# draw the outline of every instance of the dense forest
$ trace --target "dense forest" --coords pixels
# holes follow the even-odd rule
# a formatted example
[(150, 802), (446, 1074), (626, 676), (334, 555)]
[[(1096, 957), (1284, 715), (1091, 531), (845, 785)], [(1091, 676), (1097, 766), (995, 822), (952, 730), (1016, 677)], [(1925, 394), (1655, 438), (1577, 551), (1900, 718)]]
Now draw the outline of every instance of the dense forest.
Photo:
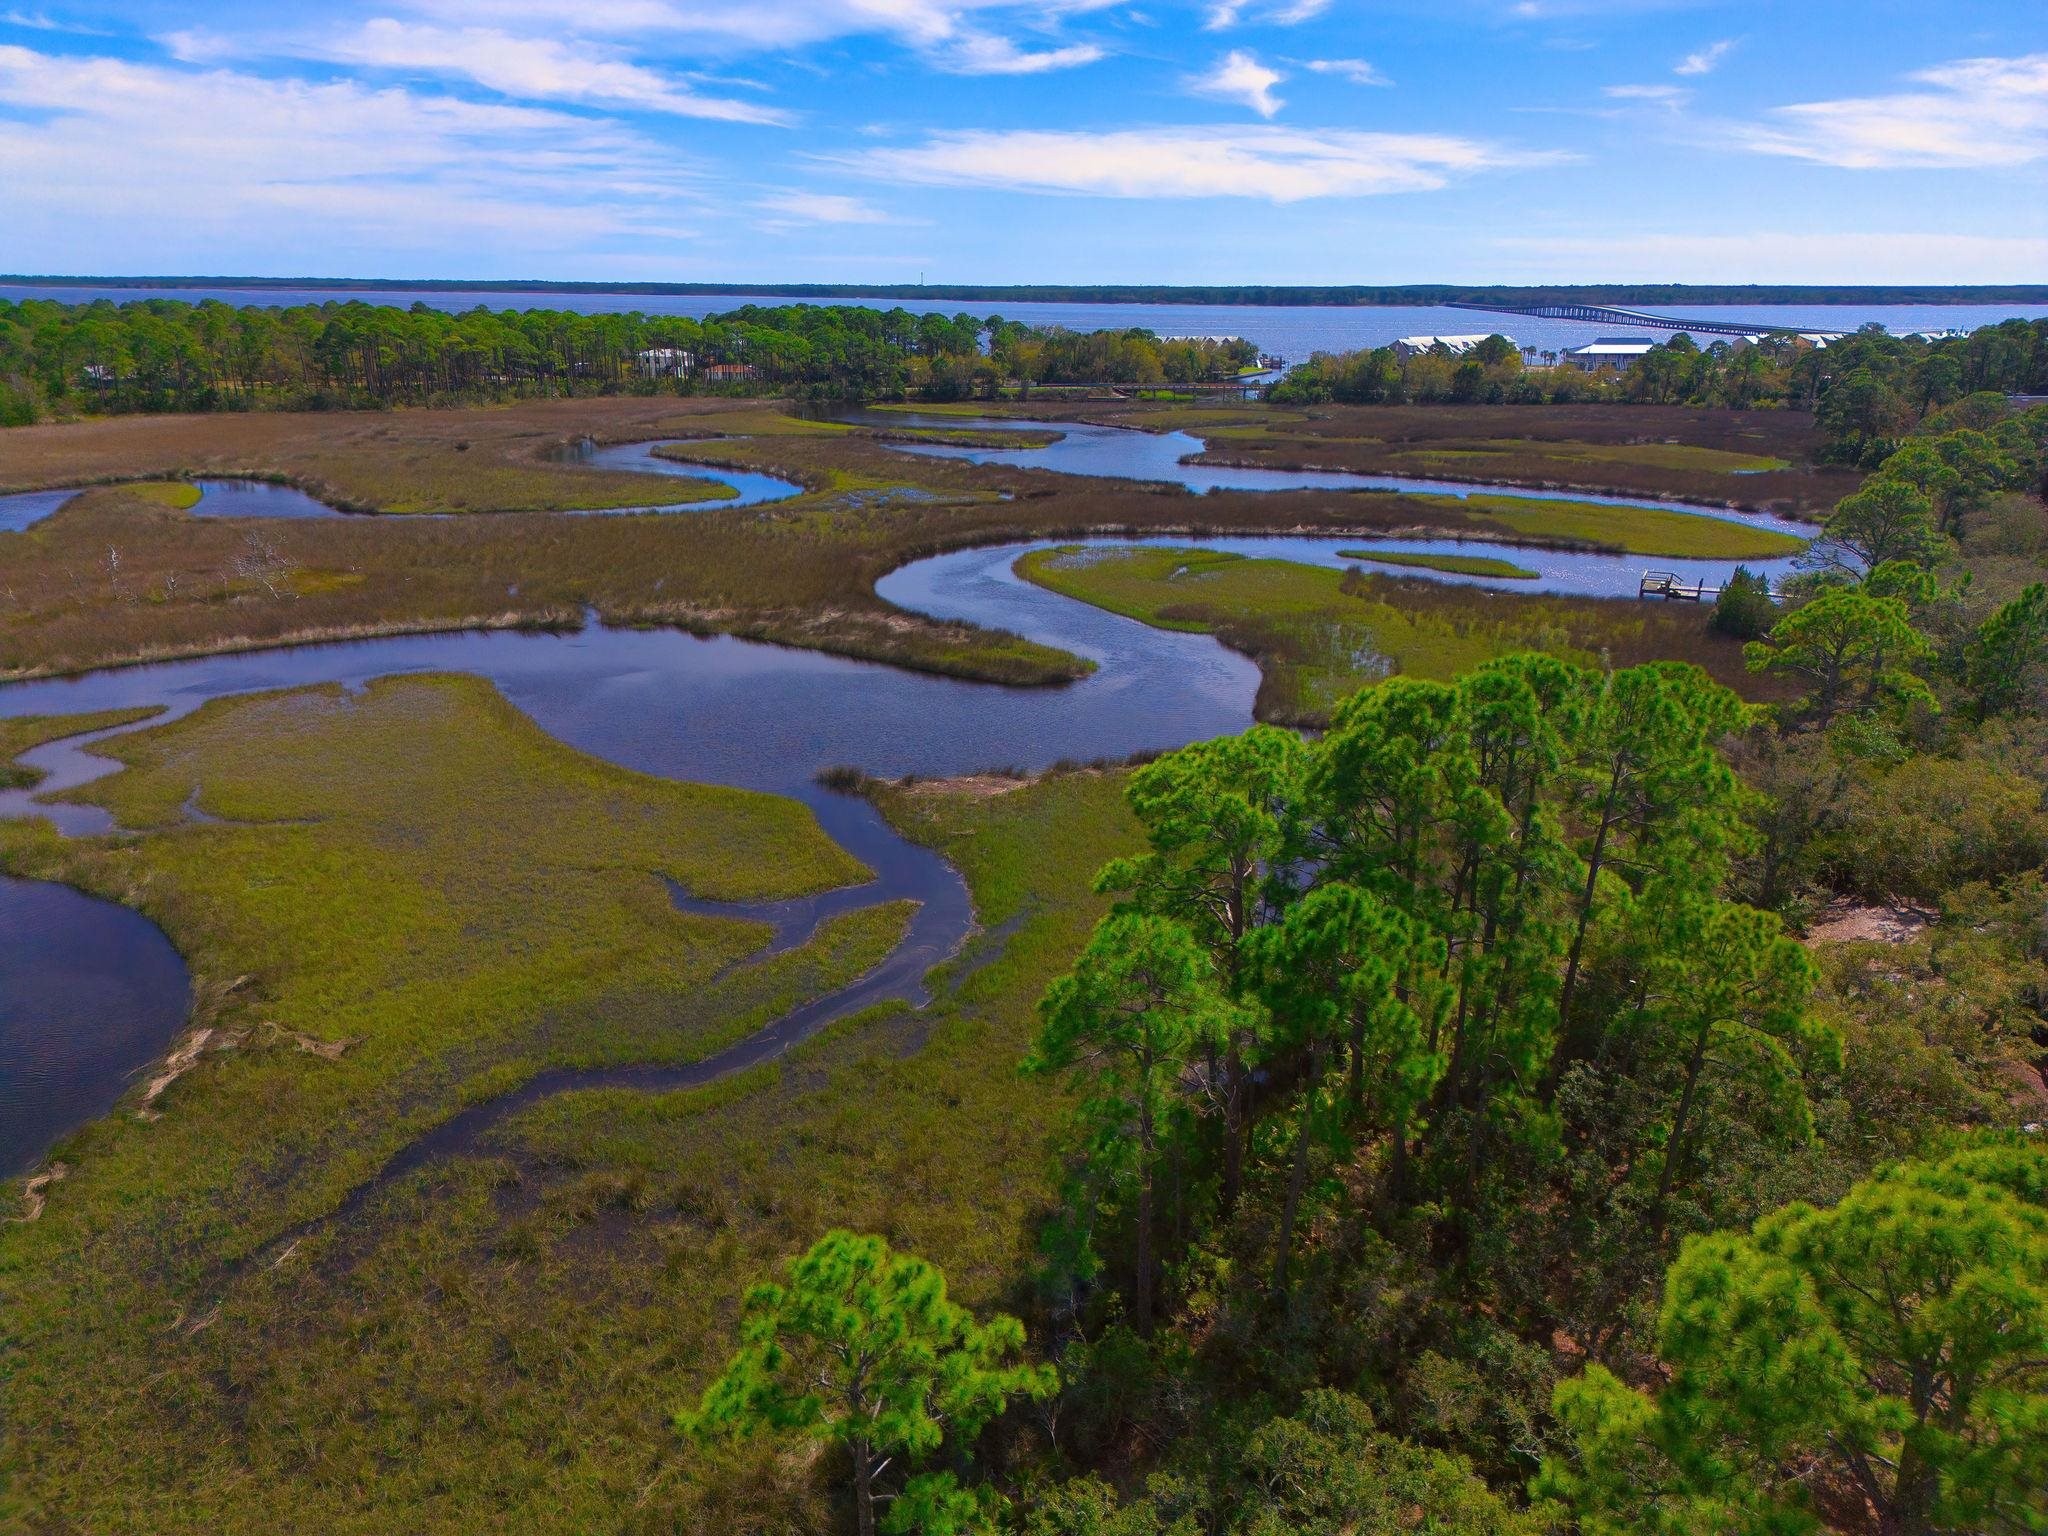
[[(1174, 752), (1132, 773), (1126, 794), (1147, 846), (1099, 871), (1114, 906), (1044, 1001), (1025, 1071), (1069, 1081), (1077, 1104), (1057, 1157), (1064, 1184), (1018, 1317), (975, 1318), (947, 1298), (942, 1274), (874, 1237), (835, 1231), (749, 1296), (741, 1347), (679, 1429), (707, 1441), (766, 1433), (829, 1448), (859, 1531), (1077, 1536), (1493, 1536), (1497, 1533), (2018, 1533), (2048, 1530), (2048, 1151), (2040, 1130), (2047, 1023), (2048, 613), (2042, 504), (1994, 485), (1976, 462), (1978, 428), (1939, 421), (1898, 448), (1828, 522), (1829, 556), (1784, 608), (1739, 585), (1717, 615), (1787, 701), (1756, 707), (1678, 661), (1602, 672), (1527, 653), (1442, 683), (1395, 677), (1350, 698), (1320, 739), (1268, 727)], [(1834, 902), (1907, 903), (1928, 926), (1913, 941), (1801, 943)]]
[(1222, 285), (752, 284), (207, 277), (77, 277), (9, 275), (0, 278), (6, 284), (91, 288), (234, 289), (257, 293), (282, 290), (624, 294), (654, 296), (773, 297), (821, 300), (877, 299), (983, 303), (1041, 302), (1293, 306), (1432, 306), (1447, 303), (1534, 305), (1570, 302), (1618, 306), (1741, 305), (1849, 305), (2048, 304), (2048, 285), (1752, 285), (1616, 284), (1540, 286), (1391, 285)]
[(77, 413), (446, 404), (547, 395), (674, 391), (833, 397), (958, 399), (993, 394), (1002, 381), (1162, 384), (1232, 377), (1258, 357), (1247, 342), (1206, 338), (1165, 339), (1145, 330), (1076, 332), (1028, 327), (1000, 318), (828, 306), (745, 307), (704, 318), (477, 308), (464, 313), (348, 302), (283, 308), (155, 299), (128, 304), (0, 303), (0, 426)]
[(1922, 419), (1971, 395), (1994, 394), (2001, 417), (2006, 395), (2048, 395), (2048, 321), (2014, 319), (1960, 337), (1931, 340), (1868, 327), (1818, 348), (1790, 335), (1769, 336), (1756, 345), (1717, 342), (1703, 349), (1687, 335), (1676, 335), (1618, 373), (1589, 374), (1572, 367), (1529, 368), (1513, 343), (1496, 334), (1460, 357), (1441, 347), (1402, 358), (1391, 348), (1316, 355), (1273, 388), (1270, 399), (1290, 403), (1569, 403), (1597, 401), (1751, 408), (1774, 405), (1816, 410), (1830, 455), (1865, 468), (1879, 463)]

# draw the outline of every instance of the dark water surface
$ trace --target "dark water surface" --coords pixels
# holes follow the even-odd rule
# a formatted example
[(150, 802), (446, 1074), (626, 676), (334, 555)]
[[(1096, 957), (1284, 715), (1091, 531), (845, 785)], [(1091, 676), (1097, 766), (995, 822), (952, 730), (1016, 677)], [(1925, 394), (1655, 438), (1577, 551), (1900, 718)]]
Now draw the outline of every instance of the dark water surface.
[[(690, 1068), (549, 1074), (501, 1100), (474, 1108), (405, 1155), (412, 1161), (447, 1152), (523, 1105), (564, 1088), (618, 1083), (681, 1087), (771, 1056), (834, 1020), (891, 997), (922, 1003), (924, 971), (958, 949), (973, 928), (971, 904), (961, 879), (936, 853), (898, 837), (865, 800), (825, 792), (813, 782), (818, 769), (846, 763), (883, 775), (949, 775), (1001, 764), (1041, 769), (1055, 761), (1168, 747), (1246, 727), (1258, 679), (1255, 667), (1205, 637), (1156, 631), (1031, 587), (1008, 572), (1015, 550), (976, 551), (919, 564), (890, 579), (891, 596), (914, 605), (927, 592), (935, 610), (1017, 628), (1100, 662), (1098, 673), (1065, 689), (1016, 689), (974, 684), (737, 639), (593, 626), (573, 635), (490, 632), (404, 637), (195, 659), (0, 687), (0, 717), (156, 704), (174, 718), (222, 695), (327, 682), (358, 686), (379, 675), (452, 670), (487, 677), (549, 733), (577, 748), (641, 772), (790, 794), (813, 808), (826, 832), (876, 872), (869, 885), (805, 902), (724, 908), (687, 899), (690, 910), (771, 921), (784, 948), (834, 912), (902, 898), (919, 903), (908, 937), (879, 967), (712, 1060)], [(80, 1091), (48, 1094), (43, 1126), (0, 1170), (18, 1173), (57, 1134), (106, 1112), (136, 1062), (110, 1040)], [(112, 985), (159, 987), (155, 956), (170, 947), (146, 920), (110, 907), (140, 930), (131, 949), (112, 946), (100, 961)], [(83, 737), (38, 748), (23, 759), (49, 772), (45, 790), (68, 787), (115, 770)], [(94, 807), (38, 805), (22, 791), (0, 794), (0, 814), (47, 814), (73, 835), (106, 830), (108, 818)], [(163, 1047), (184, 1011), (184, 992), (174, 987), (146, 1018), (174, 1015), (143, 1059)], [(37, 1032), (37, 1016), (0, 1000), (0, 1027)], [(31, 886), (21, 903), (85, 901), (60, 887)], [(0, 1102), (23, 1091), (0, 1064)]]
[[(917, 562), (878, 582), (880, 595), (909, 610), (1014, 631), (1096, 662), (1097, 671), (1069, 687), (1015, 690), (722, 637), (590, 626), (575, 635), (481, 632), (392, 638), (194, 659), (0, 687), (0, 717), (157, 705), (171, 719), (223, 695), (424, 671), (455, 671), (486, 677), (540, 726), (567, 744), (633, 770), (791, 795), (814, 809), (825, 831), (876, 872), (870, 884), (801, 901), (726, 907), (677, 894), (686, 910), (768, 921), (776, 932), (764, 955), (802, 944), (824, 917), (904, 898), (919, 904), (907, 938), (877, 969), (693, 1067), (547, 1073), (505, 1097), (472, 1107), (403, 1152), (369, 1189), (428, 1158), (462, 1150), (508, 1114), (559, 1090), (609, 1084), (684, 1087), (771, 1057), (832, 1021), (888, 998), (923, 1003), (925, 971), (960, 948), (974, 926), (965, 884), (939, 856), (897, 836), (867, 802), (818, 788), (819, 770), (846, 764), (883, 776), (939, 776), (1165, 749), (1247, 727), (1259, 679), (1256, 667), (1207, 636), (1160, 631), (1049, 593), (1015, 576), (1016, 546), (961, 551)], [(189, 985), (161, 933), (137, 915), (53, 886), (8, 881), (0, 928), (8, 943), (0, 992), (0, 1039), (22, 1042), (0, 1056), (0, 1110), (21, 1133), (0, 1145), (0, 1175), (21, 1170), (64, 1131), (106, 1112), (135, 1068), (162, 1050), (183, 1017)], [(1441, 576), (1474, 584), (1608, 596), (1633, 594), (1645, 559), (1512, 548), (1513, 559), (1540, 572), (1537, 582)], [(1195, 439), (1070, 426), (1068, 471), (1164, 478)], [(587, 463), (729, 480), (749, 502), (798, 492), (785, 481), (675, 464), (639, 444), (587, 451)], [(1341, 566), (1359, 538), (1166, 538), (1144, 540)], [(113, 772), (83, 737), (38, 748), (23, 760), (46, 771), (45, 793)], [(0, 793), (0, 815), (46, 814), (73, 836), (108, 830), (106, 814), (92, 807), (43, 805), (19, 791)], [(91, 949), (92, 986), (75, 986), (77, 970), (51, 936), (75, 932)], [(1459, 553), (1491, 547), (1443, 539), (1372, 541), (1374, 549)], [(1729, 563), (1657, 560), (1658, 567), (1720, 580)], [(1276, 472), (1182, 470), (1265, 488)], [(72, 1011), (52, 1010), (51, 999), (73, 992), (81, 1001)], [(1790, 562), (1751, 563), (1776, 576)], [(1293, 487), (1316, 477), (1277, 475)], [(1055, 449), (1001, 455), (1019, 461)]]
[(1187, 462), (1206, 448), (1204, 439), (1184, 431), (1156, 432), (1097, 424), (1005, 418), (964, 418), (870, 411), (850, 418), (874, 425), (1007, 431), (1054, 430), (1064, 434), (1059, 441), (1041, 447), (997, 448), (917, 443), (888, 443), (884, 446), (906, 453), (1022, 468), (1039, 468), (1073, 475), (1178, 484), (1196, 492), (1301, 490), (1392, 491), (1463, 498), (1479, 495), (1645, 507), (1809, 535), (1816, 529), (1772, 513), (1680, 501), (1395, 475), (1234, 467)]
[(23, 531), (52, 514), (76, 493), (74, 488), (9, 494), (0, 497), (0, 533)]
[(657, 455), (653, 449), (672, 445), (672, 439), (600, 447), (586, 440), (567, 455), (574, 461), (602, 469), (628, 471), (710, 481), (727, 485), (738, 493), (734, 497), (650, 507), (594, 510), (598, 512), (690, 512), (751, 505), (787, 499), (803, 493), (803, 486), (763, 473), (682, 462)]
[[(594, 467), (713, 482), (731, 487), (737, 494), (726, 498), (624, 508), (574, 509), (566, 515), (592, 515), (693, 512), (776, 501), (803, 494), (804, 486), (756, 472), (677, 462), (653, 453), (669, 439), (599, 448), (586, 442), (565, 457)], [(202, 496), (189, 510), (191, 516), (227, 519), (290, 519), (335, 518), (349, 515), (295, 487), (250, 478), (202, 478), (194, 481)], [(22, 531), (54, 513), (78, 491), (72, 488), (0, 496), (0, 532)]]
[(333, 518), (347, 515), (295, 487), (247, 478), (211, 478), (194, 481), (201, 491), (201, 499), (189, 509), (192, 516), (208, 518), (251, 518), (284, 519)]
[(161, 930), (139, 913), (60, 885), (0, 877), (0, 1177), (29, 1169), (61, 1134), (109, 1112), (134, 1075), (161, 1055), (184, 1023), (190, 1004), (190, 980), (184, 963)]

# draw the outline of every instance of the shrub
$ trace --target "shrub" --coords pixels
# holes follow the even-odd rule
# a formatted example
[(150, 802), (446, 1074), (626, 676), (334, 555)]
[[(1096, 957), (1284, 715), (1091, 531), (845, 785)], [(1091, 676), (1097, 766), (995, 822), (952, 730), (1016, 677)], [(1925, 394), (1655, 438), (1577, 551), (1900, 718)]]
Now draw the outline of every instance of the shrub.
[(1770, 597), (1767, 579), (1739, 565), (1719, 594), (1713, 613), (1712, 626), (1719, 632), (1745, 641), (1762, 639), (1776, 623), (1779, 612)]

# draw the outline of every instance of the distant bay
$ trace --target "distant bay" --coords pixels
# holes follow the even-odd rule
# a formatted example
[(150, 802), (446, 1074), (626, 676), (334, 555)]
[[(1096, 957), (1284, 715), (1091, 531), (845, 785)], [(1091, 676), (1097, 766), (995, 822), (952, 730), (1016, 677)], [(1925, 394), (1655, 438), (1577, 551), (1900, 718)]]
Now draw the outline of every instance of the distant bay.
[[(416, 303), (455, 313), (481, 306), (493, 309), (556, 309), (583, 314), (637, 312), (699, 318), (753, 304), (771, 307), (805, 301), (943, 314), (997, 314), (1027, 324), (1085, 330), (1141, 327), (1163, 335), (1243, 336), (1265, 352), (1298, 363), (1314, 352), (1371, 348), (1405, 336), (1501, 333), (1538, 350), (1558, 350), (1625, 329), (1612, 324), (1541, 319), (1432, 306), (1009, 302), (902, 298), (794, 298), (769, 294), (683, 294), (515, 289), (208, 287), (135, 287), (0, 284), (0, 300), (40, 299), (73, 304), (159, 299), (284, 307), (350, 302), (406, 307)], [(1682, 306), (1639, 306), (1649, 312), (1778, 328), (1840, 331), (1876, 322), (1892, 332), (1971, 330), (2009, 318), (2048, 317), (2048, 304), (1836, 304), (1713, 306), (1688, 304)]]

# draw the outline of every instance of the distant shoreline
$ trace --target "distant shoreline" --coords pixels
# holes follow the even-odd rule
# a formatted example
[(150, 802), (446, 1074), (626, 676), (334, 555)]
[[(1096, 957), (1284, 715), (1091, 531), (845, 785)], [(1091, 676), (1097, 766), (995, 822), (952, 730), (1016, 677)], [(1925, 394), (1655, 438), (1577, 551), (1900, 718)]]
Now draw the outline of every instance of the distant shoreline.
[(1615, 306), (1898, 305), (2048, 305), (2048, 284), (1911, 286), (1610, 284), (1540, 286), (1045, 285), (573, 282), (530, 280), (279, 278), (212, 276), (96, 276), (3, 274), (0, 286), (162, 290), (168, 297), (185, 290), (359, 292), (609, 294), (660, 297), (750, 297), (798, 300), (941, 300), (968, 303), (1180, 304), (1194, 306), (1306, 307), (1432, 307), (1451, 302), (1518, 304), (1578, 303)]

